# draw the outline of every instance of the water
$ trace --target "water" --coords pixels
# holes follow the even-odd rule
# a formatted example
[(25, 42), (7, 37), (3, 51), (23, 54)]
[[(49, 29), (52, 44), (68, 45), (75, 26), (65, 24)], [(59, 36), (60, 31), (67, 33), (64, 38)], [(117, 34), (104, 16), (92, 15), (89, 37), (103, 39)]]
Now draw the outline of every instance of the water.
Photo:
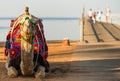
[[(80, 38), (80, 26), (78, 20), (78, 18), (42, 18), (43, 21), (42, 22), (44, 26), (44, 33), (47, 40), (61, 40), (65, 38), (69, 38), (71, 40), (79, 40)], [(9, 24), (10, 26), (10, 19), (13, 19), (11, 18), (1, 18), (0, 21), (0, 41), (4, 41), (6, 40), (6, 36), (8, 32), (10, 29)]]
[[(63, 17), (64, 18), (59, 18), (51, 17), (53, 18), (47, 17), (42, 17), (43, 22), (42, 20), (42, 22), (44, 26), (44, 33), (47, 40), (61, 40), (65, 38), (69, 38), (71, 40), (79, 40), (80, 38), (80, 26), (78, 20), (79, 19), (75, 17), (71, 18), (67, 18)], [(10, 27), (9, 27), (11, 19), (14, 19), (14, 17), (2, 17), (4, 18), (0, 18), (0, 41), (4, 41), (6, 40), (6, 36), (8, 32), (10, 29)], [(112, 14), (110, 19), (109, 22), (112, 23), (110, 22), (120, 25), (120, 14)], [(102, 21), (105, 22), (105, 17), (106, 16), (102, 17)]]

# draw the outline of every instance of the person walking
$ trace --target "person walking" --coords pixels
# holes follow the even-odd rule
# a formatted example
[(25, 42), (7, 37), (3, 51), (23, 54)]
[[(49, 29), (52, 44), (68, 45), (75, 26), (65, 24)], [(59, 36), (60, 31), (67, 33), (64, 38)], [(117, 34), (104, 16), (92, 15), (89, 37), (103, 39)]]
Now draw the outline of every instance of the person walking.
[(106, 14), (106, 23), (108, 23), (110, 16), (110, 12), (111, 12), (109, 7), (106, 7), (105, 12), (106, 12), (105, 16)]
[(93, 12), (91, 8), (90, 8), (88, 13), (89, 21), (89, 22), (93, 22), (92, 17), (93, 19)]
[(101, 21), (102, 11), (99, 9), (98, 8), (97, 15), (97, 19), (100, 23)]
[(96, 12), (94, 12), (93, 17), (93, 22), (96, 23)]

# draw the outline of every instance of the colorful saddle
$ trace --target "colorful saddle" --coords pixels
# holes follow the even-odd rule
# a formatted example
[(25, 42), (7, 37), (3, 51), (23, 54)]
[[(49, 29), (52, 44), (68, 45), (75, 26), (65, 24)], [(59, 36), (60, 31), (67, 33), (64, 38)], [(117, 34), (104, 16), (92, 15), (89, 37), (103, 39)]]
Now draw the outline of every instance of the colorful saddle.
[(48, 48), (44, 34), (43, 25), (41, 20), (39, 19), (37, 24), (35, 25), (37, 26), (35, 35), (33, 41), (29, 40), (30, 39), (25, 39), (21, 36), (20, 31), (21, 31), (20, 29), (20, 25), (21, 27), (20, 23), (22, 19), (22, 15), (20, 16), (16, 19), (15, 20), (11, 20), (10, 29), (10, 30), (7, 35), (6, 38), (5, 53), (6, 57), (7, 56), (9, 55), (11, 59), (14, 59), (20, 56), (21, 54), (21, 44), (20, 46), (21, 42), (21, 38), (22, 38), (26, 41), (30, 43), (33, 43), (34, 45), (34, 54), (39, 54), (45, 58), (45, 60), (48, 56)]

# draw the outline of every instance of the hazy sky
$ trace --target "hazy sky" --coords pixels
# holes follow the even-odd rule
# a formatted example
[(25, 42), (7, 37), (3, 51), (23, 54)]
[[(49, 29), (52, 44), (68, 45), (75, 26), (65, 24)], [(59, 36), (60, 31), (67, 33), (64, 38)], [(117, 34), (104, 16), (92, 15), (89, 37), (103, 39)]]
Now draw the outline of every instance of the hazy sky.
[(0, 17), (10, 17), (10, 16), (14, 17), (14, 16), (16, 17), (23, 13), (24, 12), (24, 8), (25, 6), (29, 6), (30, 8), (30, 13), (38, 17), (77, 17), (81, 16), (82, 10), (83, 5), (85, 5), (86, 9), (87, 12), (89, 8), (93, 8), (93, 10), (97, 10), (99, 8), (104, 11), (107, 4), (111, 9), (112, 13), (120, 13), (120, 8), (119, 10), (120, 4), (120, 0), (0, 0)]

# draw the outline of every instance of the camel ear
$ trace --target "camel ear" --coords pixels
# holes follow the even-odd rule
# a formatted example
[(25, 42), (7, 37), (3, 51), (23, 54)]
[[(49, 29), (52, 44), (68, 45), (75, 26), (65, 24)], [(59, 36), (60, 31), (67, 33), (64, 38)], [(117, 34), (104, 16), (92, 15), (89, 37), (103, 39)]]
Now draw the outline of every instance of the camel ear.
[(32, 20), (32, 22), (35, 26), (36, 24), (37, 26), (38, 20)]
[(34, 20), (33, 21), (32, 19), (32, 23), (35, 24), (38, 22)]
[(40, 20), (38, 18), (32, 15), (30, 15), (30, 20), (31, 18), (32, 23), (37, 24), (37, 22)]

